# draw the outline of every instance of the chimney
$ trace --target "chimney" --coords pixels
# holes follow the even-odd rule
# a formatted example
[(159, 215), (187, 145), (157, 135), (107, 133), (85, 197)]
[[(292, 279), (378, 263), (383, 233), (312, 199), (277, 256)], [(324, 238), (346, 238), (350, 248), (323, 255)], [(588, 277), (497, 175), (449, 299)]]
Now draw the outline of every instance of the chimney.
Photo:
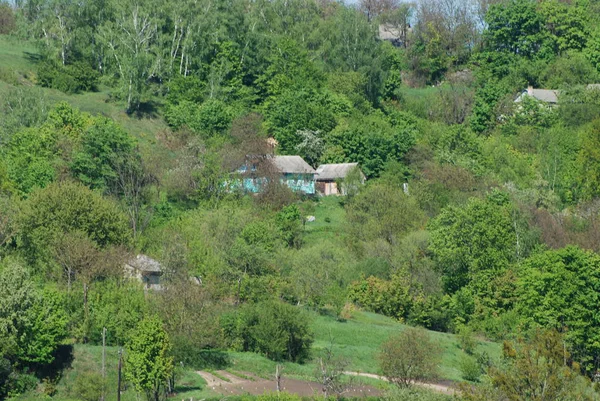
[(529, 96), (532, 96), (533, 94), (533, 86), (529, 85), (527, 88), (527, 92)]

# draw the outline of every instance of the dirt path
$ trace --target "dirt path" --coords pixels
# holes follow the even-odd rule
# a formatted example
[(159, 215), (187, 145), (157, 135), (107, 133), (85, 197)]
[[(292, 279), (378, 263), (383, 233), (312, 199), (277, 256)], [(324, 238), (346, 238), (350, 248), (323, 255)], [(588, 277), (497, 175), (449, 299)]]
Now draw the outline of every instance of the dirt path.
[[(252, 374), (243, 372), (238, 373), (245, 378), (242, 378), (230, 372), (220, 370), (213, 373), (202, 371), (196, 371), (207, 383), (207, 388), (223, 395), (238, 395), (247, 394), (260, 395), (266, 393), (277, 391), (277, 384), (275, 379), (267, 379), (259, 378)], [(283, 377), (280, 382), (282, 391), (295, 394), (306, 397), (322, 394), (322, 387), (321, 383), (294, 379)], [(359, 385), (348, 387), (343, 395), (347, 397), (353, 397), (376, 396), (381, 395), (381, 391), (371, 386)]]
[[(432, 390), (433, 391), (441, 393), (450, 395), (454, 395), (457, 391), (452, 387), (447, 385), (441, 384), (428, 383), (420, 382), (416, 382), (415, 385)], [(378, 375), (367, 373), (353, 372), (349, 371), (345, 371), (344, 374), (346, 375), (364, 377), (371, 378), (384, 381), (388, 381), (386, 378)]]

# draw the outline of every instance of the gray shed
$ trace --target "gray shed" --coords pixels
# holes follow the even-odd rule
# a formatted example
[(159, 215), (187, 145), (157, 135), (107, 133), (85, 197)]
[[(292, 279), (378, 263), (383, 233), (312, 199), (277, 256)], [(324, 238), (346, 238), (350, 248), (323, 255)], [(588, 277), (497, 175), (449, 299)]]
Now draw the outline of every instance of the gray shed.
[[(338, 188), (338, 182), (346, 178), (347, 176), (353, 169), (358, 168), (358, 163), (341, 163), (339, 164), (326, 164), (320, 165), (317, 169), (316, 180), (317, 190), (325, 196), (346, 194), (346, 188)], [(366, 178), (362, 172), (360, 172), (361, 178), (361, 183), (364, 183)]]
[(162, 287), (160, 283), (160, 277), (162, 274), (162, 267), (159, 262), (143, 254), (139, 254), (127, 262), (124, 269), (126, 277), (138, 280), (143, 283), (146, 289), (160, 290)]
[(515, 102), (518, 103), (522, 102), (522, 101), (525, 96), (529, 96), (534, 98), (539, 101), (549, 104), (553, 105), (558, 103), (558, 97), (560, 93), (560, 90), (544, 89), (535, 89), (530, 86), (518, 96)]

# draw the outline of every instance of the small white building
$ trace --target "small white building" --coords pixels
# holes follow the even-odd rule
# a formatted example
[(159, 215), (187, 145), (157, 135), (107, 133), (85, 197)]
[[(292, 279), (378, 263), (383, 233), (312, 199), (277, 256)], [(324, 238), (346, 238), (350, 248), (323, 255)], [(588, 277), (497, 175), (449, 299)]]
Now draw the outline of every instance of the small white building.
[(125, 277), (137, 280), (143, 283), (145, 289), (156, 290), (162, 290), (162, 286), (160, 282), (160, 278), (162, 274), (162, 267), (159, 262), (143, 254), (139, 254), (127, 262), (124, 267), (124, 271)]
[(556, 105), (558, 102), (558, 98), (560, 94), (560, 90), (544, 89), (536, 89), (530, 86), (515, 99), (515, 103), (521, 103), (524, 97), (531, 97), (541, 102), (543, 102), (549, 105)]
[(366, 178), (358, 166), (358, 163), (341, 163), (339, 164), (324, 164), (319, 166), (316, 171), (316, 187), (319, 192), (325, 196), (334, 195), (346, 195), (348, 189), (343, 186), (339, 189), (337, 185), (344, 180), (353, 169), (358, 169), (360, 176), (360, 183), (363, 184)]

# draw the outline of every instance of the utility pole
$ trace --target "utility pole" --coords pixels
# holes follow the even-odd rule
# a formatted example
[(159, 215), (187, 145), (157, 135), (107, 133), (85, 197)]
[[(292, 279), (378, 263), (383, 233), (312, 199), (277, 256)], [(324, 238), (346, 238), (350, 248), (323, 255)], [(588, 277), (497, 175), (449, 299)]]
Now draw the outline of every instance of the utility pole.
[(103, 345), (102, 352), (102, 395), (101, 400), (104, 401), (105, 399), (106, 376), (106, 370), (105, 366), (106, 358), (106, 329), (107, 328), (103, 327), (102, 336), (102, 347)]
[(120, 349), (119, 352), (118, 372), (118, 380), (117, 397), (117, 401), (121, 401), (121, 381), (122, 361), (122, 349)]

